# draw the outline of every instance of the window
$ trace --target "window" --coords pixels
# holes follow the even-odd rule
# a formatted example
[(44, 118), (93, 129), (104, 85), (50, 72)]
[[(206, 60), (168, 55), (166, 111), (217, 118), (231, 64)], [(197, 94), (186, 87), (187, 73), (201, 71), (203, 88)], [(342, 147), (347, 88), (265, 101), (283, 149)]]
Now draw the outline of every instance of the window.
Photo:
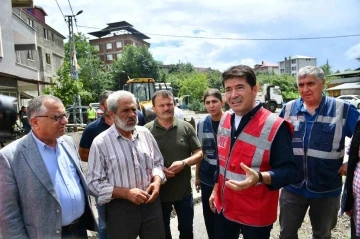
[(112, 43), (106, 43), (106, 49), (112, 49)]
[(293, 64), (296, 64), (296, 59), (294, 59), (290, 62)]
[(291, 68), (293, 70), (291, 71), (296, 71), (296, 66)]
[(132, 42), (132, 45), (136, 47), (137, 46), (136, 42)]
[(0, 27), (0, 57), (3, 57), (3, 53), (2, 42), (1, 26)]
[(48, 31), (48, 30), (44, 28), (44, 38), (48, 40), (49, 40)]
[(105, 57), (107, 57), (107, 61), (112, 61), (113, 59), (113, 55), (111, 54), (109, 54)]
[(16, 63), (21, 64), (21, 55), (20, 51), (16, 51)]
[(55, 37), (54, 33), (51, 33), (51, 36), (52, 42), (55, 42)]
[(27, 22), (29, 26), (34, 27), (34, 23), (32, 19), (28, 18), (28, 21)]
[(51, 61), (50, 54), (46, 54), (48, 53), (44, 54), (46, 55), (46, 63), (49, 65), (51, 65)]
[(96, 50), (98, 52), (100, 49), (99, 45), (94, 45), (95, 52)]
[(122, 54), (120, 53), (117, 54), (117, 59), (120, 59), (122, 56)]
[(116, 41), (116, 47), (118, 48), (122, 48), (122, 41), (118, 41), (117, 43)]
[(284, 73), (284, 69), (281, 69), (280, 72), (283, 73)]
[(32, 52), (33, 54), (32, 50), (28, 50), (27, 53), (27, 59), (32, 60), (33, 60), (33, 56)]

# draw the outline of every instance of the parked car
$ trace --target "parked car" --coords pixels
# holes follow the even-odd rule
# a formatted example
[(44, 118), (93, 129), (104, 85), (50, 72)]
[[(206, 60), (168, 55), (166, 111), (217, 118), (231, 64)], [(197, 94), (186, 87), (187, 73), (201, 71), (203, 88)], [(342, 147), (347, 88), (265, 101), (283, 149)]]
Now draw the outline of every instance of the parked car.
[[(69, 116), (68, 117), (68, 123), (72, 124), (74, 123), (73, 116), (73, 109), (74, 107), (72, 106), (67, 108), (66, 107), (66, 112), (67, 112)], [(87, 111), (88, 107), (86, 106), (80, 106), (81, 111), (83, 120), (84, 125), (85, 124), (87, 124)], [(80, 117), (79, 113), (76, 113), (76, 117), (78, 118)]]
[(353, 105), (358, 109), (360, 109), (360, 96), (358, 95), (343, 95), (336, 98), (341, 99), (346, 101)]

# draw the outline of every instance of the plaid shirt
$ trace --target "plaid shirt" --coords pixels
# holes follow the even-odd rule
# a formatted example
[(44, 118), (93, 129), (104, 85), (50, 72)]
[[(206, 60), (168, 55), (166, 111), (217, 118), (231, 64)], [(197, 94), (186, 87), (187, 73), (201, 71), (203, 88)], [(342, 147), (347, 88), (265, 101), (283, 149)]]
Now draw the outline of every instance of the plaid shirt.
[[(354, 206), (353, 210), (353, 214), (352, 216), (355, 224), (356, 230), (356, 236), (360, 236), (360, 160), (357, 164), (354, 174), (353, 185)], [(360, 155), (360, 149), (359, 151), (359, 157)]]

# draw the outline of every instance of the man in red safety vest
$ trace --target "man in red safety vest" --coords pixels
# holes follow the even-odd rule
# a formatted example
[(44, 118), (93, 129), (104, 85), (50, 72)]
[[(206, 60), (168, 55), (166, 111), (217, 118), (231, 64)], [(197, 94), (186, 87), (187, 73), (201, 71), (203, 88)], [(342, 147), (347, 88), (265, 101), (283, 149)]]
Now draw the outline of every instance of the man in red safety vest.
[(272, 227), (277, 218), (277, 210), (279, 194), (279, 188), (292, 183), (296, 180), (297, 167), (294, 158), (291, 142), (292, 126), (286, 121), (262, 107), (261, 103), (257, 103), (255, 99), (258, 88), (254, 71), (248, 66), (241, 65), (231, 67), (222, 74), (222, 80), (225, 90), (226, 101), (231, 109), (222, 116), (217, 135), (218, 157), (218, 179), (209, 201), (212, 209), (216, 213), (215, 220), (215, 239), (227, 239), (238, 238), (241, 233), (245, 239), (260, 239), (269, 238)]

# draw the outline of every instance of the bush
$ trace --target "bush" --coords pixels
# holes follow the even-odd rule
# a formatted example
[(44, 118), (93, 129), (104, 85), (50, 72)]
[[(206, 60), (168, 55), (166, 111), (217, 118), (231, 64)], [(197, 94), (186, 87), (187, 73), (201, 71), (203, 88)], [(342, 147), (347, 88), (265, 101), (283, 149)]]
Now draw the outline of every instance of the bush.
[(204, 106), (203, 105), (200, 100), (196, 99), (194, 99), (192, 103), (189, 104), (189, 109), (193, 111), (201, 111), (201, 112), (205, 110)]

